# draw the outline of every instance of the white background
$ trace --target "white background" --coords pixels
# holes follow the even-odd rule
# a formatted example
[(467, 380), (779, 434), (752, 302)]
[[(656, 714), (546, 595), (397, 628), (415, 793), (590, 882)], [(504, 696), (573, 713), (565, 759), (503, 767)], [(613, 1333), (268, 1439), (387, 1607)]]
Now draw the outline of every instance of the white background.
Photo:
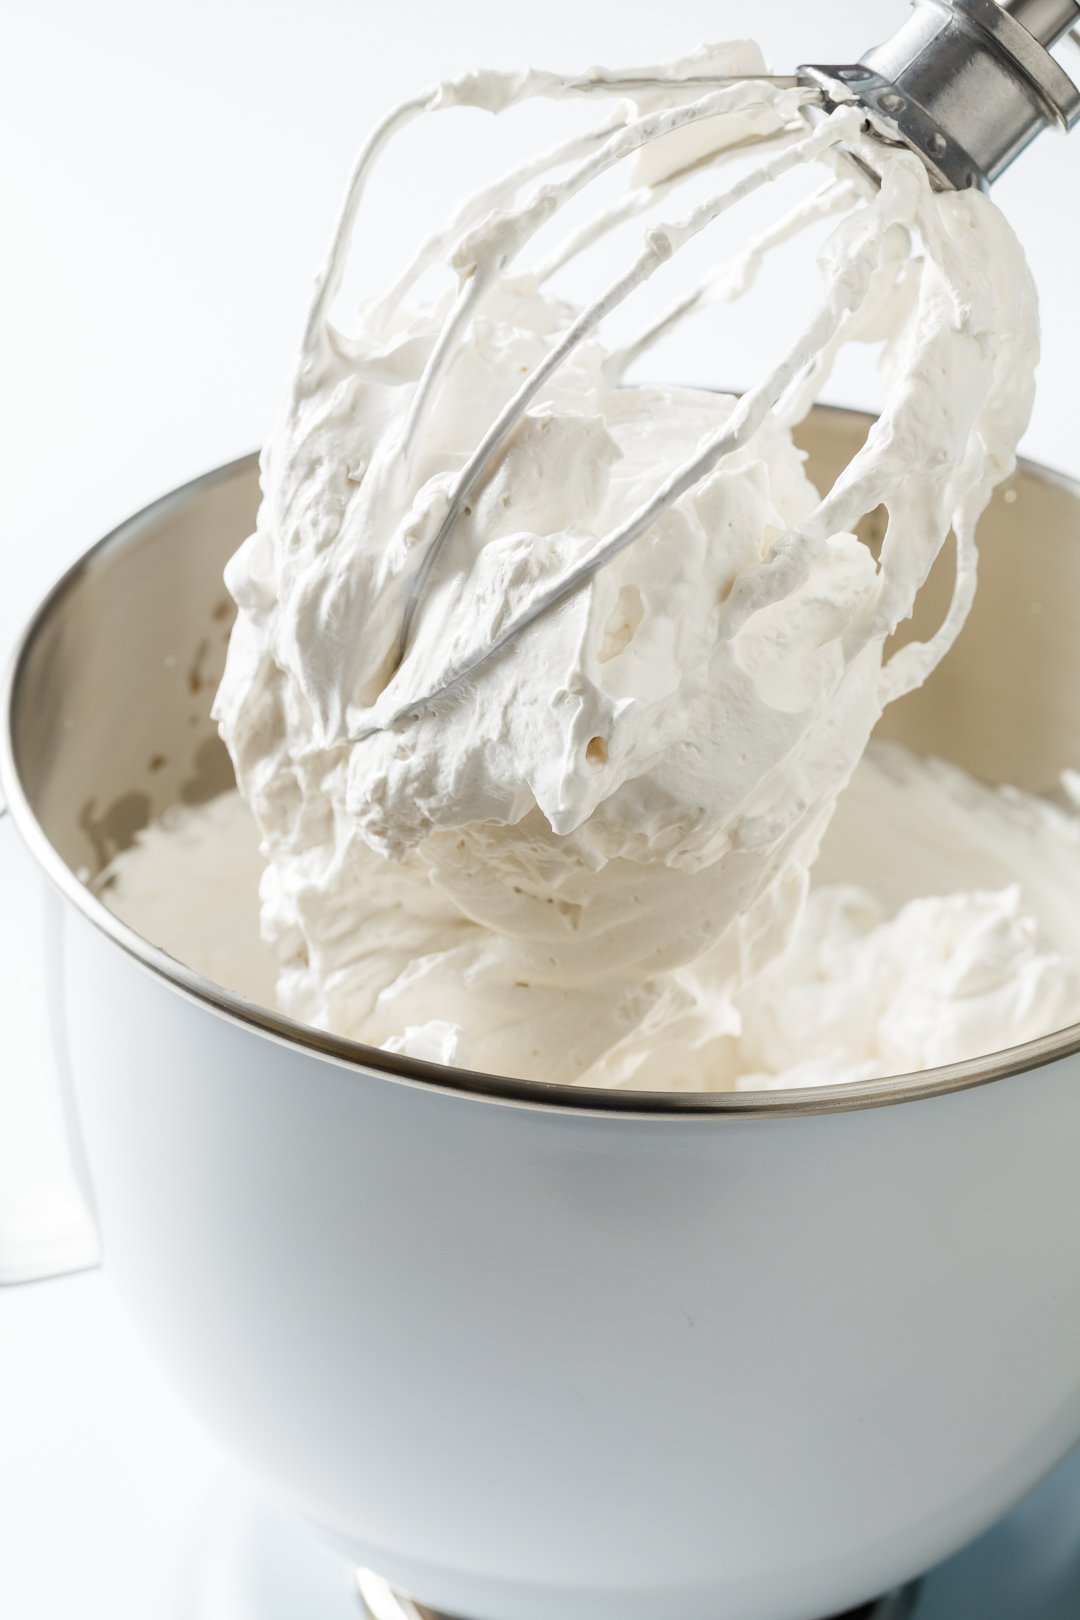
[[(0, 597), (0, 657), (42, 589), (71, 558), (118, 520), (173, 485), (257, 445), (273, 417), (352, 154), (372, 117), (406, 92), (477, 62), (575, 67), (654, 60), (710, 39), (754, 32), (776, 66), (852, 59), (900, 22), (905, 0), (663, 0), (533, 0), (389, 0), (378, 6), (359, 0), (193, 0), (169, 7), (146, 0), (13, 0), (0, 27), (5, 72), (0, 118), (2, 254), (0, 432), (4, 581)], [(0, 1614), (19, 1620), (155, 1620), (177, 1551), (215, 1462), (159, 1388), (94, 1275), (0, 1294)], [(996, 192), (1025, 242), (1042, 294), (1046, 354), (1027, 453), (1080, 472), (1080, 431), (1071, 383), (1080, 361), (1076, 314), (1080, 267), (1080, 131), (1071, 144), (1045, 138)], [(742, 321), (715, 380), (740, 385), (753, 373), (769, 317), (761, 310)], [(32, 1058), (0, 996), (6, 1031), (0, 1078), (24, 1073)], [(401, 220), (431, 195), (420, 174), (389, 200)], [(19, 1157), (11, 1122), (0, 1115), (0, 1175)], [(702, 378), (701, 349), (686, 349), (684, 375)], [(22, 949), (10, 953), (4, 992), (11, 992)]]

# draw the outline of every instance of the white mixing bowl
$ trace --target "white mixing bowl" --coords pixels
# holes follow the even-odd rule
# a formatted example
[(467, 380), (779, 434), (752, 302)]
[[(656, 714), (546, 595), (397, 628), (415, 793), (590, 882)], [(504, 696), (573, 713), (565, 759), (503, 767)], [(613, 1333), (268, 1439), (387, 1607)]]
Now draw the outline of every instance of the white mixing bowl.
[[(207, 715), (231, 617), (220, 582), (223, 562), (253, 524), (258, 472), (249, 458), (188, 485), (127, 522), (75, 565), (34, 617), (16, 658), (6, 710), (2, 782), (19, 830), (54, 884), (52, 983), (58, 1059), (73, 1085), (108, 1273), (176, 1387), (213, 1433), (276, 1496), (336, 1540), (346, 1554), (442, 1610), (486, 1620), (799, 1620), (844, 1609), (932, 1564), (994, 1521), (1080, 1438), (1080, 1027), (981, 1061), (888, 1081), (808, 1092), (718, 1096), (593, 1092), (448, 1070), (320, 1035), (207, 984), (121, 925), (80, 881), (174, 799), (197, 799), (229, 783), (228, 766)], [(1080, 487), (1026, 466), (983, 523), (983, 575), (974, 618), (933, 683), (890, 716), (889, 733), (993, 778), (1045, 789), (1080, 755)], [(820, 468), (846, 462), (867, 423), (849, 412), (817, 412), (807, 435)]]

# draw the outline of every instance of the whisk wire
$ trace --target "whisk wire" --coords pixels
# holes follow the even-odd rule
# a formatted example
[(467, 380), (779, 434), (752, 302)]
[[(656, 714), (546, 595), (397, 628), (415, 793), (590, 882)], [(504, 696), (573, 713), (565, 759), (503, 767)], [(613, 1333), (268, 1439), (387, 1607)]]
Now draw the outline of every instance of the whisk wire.
[(588, 305), (508, 401), (467, 462), (451, 494), (447, 510), (416, 571), (405, 606), (399, 644), (399, 661), (407, 650), (413, 625), (424, 601), (435, 566), (453, 528), (493, 457), (501, 450), (526, 409), (555, 372), (592, 331), (679, 249), (739, 202), (793, 168), (810, 161), (852, 134), (858, 117), (849, 110), (837, 110), (802, 139), (792, 139), (784, 149), (701, 204), (680, 221), (654, 226), (646, 234), (645, 246), (628, 269)]
[(700, 121), (771, 104), (764, 102), (754, 80), (740, 79), (691, 102), (654, 111), (623, 123), (596, 151), (585, 158), (557, 186), (543, 185), (515, 212), (497, 215), (485, 222), (480, 234), (495, 241), (482, 244), (474, 232), (459, 240), (451, 260), (463, 280), (459, 295), (441, 330), (414, 393), (401, 438), (400, 453), (406, 466), (449, 360), (495, 276), (505, 273), (520, 251), (557, 210), (612, 167), (645, 146)]
[[(457, 687), (533, 625), (542, 616), (572, 596), (599, 571), (652, 527), (677, 501), (717, 467), (722, 460), (744, 447), (759, 431), (784, 394), (817, 354), (829, 347), (840, 330), (860, 308), (866, 296), (876, 260), (876, 238), (872, 233), (853, 257), (839, 295), (823, 302), (792, 348), (772, 370), (738, 400), (729, 418), (695, 455), (674, 471), (648, 501), (562, 575), (548, 582), (518, 613), (511, 616), (490, 639), (473, 644), (444, 671), (436, 684), (380, 713), (377, 705), (369, 723), (358, 729), (349, 740), (360, 741), (380, 730), (389, 729)], [(826, 133), (835, 141), (850, 133), (850, 120), (838, 120), (831, 130), (817, 132), (824, 149)]]

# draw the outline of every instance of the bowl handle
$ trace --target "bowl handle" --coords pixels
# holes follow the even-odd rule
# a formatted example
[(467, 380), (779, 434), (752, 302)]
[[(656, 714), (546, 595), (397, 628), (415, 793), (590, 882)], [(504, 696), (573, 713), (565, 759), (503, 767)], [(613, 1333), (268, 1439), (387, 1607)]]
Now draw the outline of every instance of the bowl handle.
[(99, 1245), (82, 1168), (78, 1131), (69, 1099), (63, 1039), (55, 1007), (62, 903), (51, 890), (22, 846), (0, 798), (0, 1285), (27, 1282), (87, 1269), (99, 1263)]

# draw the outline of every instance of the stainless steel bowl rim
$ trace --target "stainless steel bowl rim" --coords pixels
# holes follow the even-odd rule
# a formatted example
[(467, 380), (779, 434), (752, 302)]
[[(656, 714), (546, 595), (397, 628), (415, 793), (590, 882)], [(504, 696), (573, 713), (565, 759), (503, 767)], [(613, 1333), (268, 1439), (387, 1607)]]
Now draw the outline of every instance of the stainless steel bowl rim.
[[(918, 1101), (997, 1082), (1080, 1052), (1080, 1022), (1062, 1030), (980, 1058), (878, 1080), (808, 1088), (737, 1092), (615, 1090), (533, 1080), (461, 1069), (393, 1053), (307, 1026), (237, 995), (198, 974), (126, 926), (74, 873), (51, 843), (24, 792), (14, 755), (13, 722), (19, 684), (29, 652), (55, 604), (107, 553), (128, 543), (133, 531), (177, 501), (185, 501), (258, 459), (254, 452), (190, 480), (129, 517), (83, 553), (59, 578), (33, 613), (15, 647), (0, 695), (3, 723), (0, 732), (0, 788), (19, 833), (52, 885), (96, 928), (146, 970), (217, 1015), (269, 1039), (300, 1048), (345, 1067), (372, 1071), (390, 1081), (515, 1106), (577, 1114), (625, 1117), (692, 1116), (731, 1120), (841, 1113)], [(1030, 461), (1019, 465), (1063, 487), (1080, 503), (1080, 481)], [(863, 417), (842, 407), (818, 406), (818, 411)]]

